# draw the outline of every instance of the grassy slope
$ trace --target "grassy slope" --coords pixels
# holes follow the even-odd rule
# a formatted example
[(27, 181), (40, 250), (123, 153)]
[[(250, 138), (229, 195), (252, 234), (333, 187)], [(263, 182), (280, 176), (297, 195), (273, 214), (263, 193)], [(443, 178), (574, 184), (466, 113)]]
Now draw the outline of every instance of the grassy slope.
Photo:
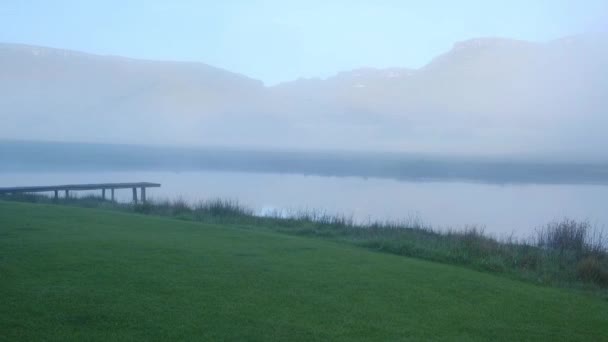
[(455, 267), (369, 251), (328, 241), (272, 233), (260, 228), (253, 229), (210, 225), (91, 209), (0, 202), (0, 339), (12, 340), (143, 340), (213, 339), (232, 340), (350, 340), (365, 339), (388, 340), (608, 340), (608, 302), (564, 290), (540, 287)]

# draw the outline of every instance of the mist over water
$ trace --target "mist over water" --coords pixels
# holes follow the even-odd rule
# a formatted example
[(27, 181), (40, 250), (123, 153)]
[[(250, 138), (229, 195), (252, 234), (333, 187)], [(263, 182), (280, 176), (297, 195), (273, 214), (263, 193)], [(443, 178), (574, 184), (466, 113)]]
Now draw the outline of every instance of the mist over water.
[[(51, 173), (39, 172), (1, 173), (0, 186), (108, 182), (152, 181), (162, 183), (162, 188), (148, 189), (148, 197), (154, 199), (184, 199), (192, 203), (202, 200), (219, 198), (236, 200), (262, 214), (280, 211), (318, 210), (331, 214), (342, 214), (353, 217), (356, 221), (364, 223), (370, 220), (391, 221), (417, 219), (436, 228), (461, 228), (467, 225), (485, 226), (487, 232), (500, 237), (513, 233), (518, 237), (525, 238), (531, 235), (535, 229), (553, 220), (567, 217), (588, 221), (601, 228), (608, 222), (608, 214), (604, 201), (608, 196), (608, 186), (594, 185), (543, 185), (533, 184), (505, 185), (464, 182), (418, 182), (373, 178), (308, 176), (292, 174), (213, 171), (164, 172), (55, 172)], [(131, 191), (127, 189), (115, 192), (119, 201), (131, 201)], [(82, 195), (92, 193), (78, 192)]]
[[(306, 2), (306, 7), (280, 1), (206, 4), (111, 6), (83, 12), (77, 5), (17, 5), (3, 18), (14, 30), (0, 30), (0, 186), (147, 181), (163, 183), (163, 187), (150, 193), (160, 198), (183, 198), (191, 202), (218, 197), (238, 200), (260, 213), (285, 210), (319, 210), (332, 214), (352, 215), (357, 221), (417, 219), (438, 227), (457, 227), (469, 224), (482, 225), (494, 233), (526, 232), (551, 220), (566, 217), (608, 225), (608, 215), (602, 206), (608, 183), (607, 115), (608, 101), (608, 36), (602, 14), (606, 12), (605, 0), (531, 5), (525, 0), (498, 5), (486, 2), (433, 3), (397, 2)], [(116, 20), (101, 31), (95, 18)], [(74, 17), (83, 20), (77, 30), (69, 24)], [(124, 191), (119, 198), (127, 201), (131, 193)]]
[[(604, 164), (583, 164), (549, 161), (497, 158), (462, 158), (399, 154), (377, 154), (346, 152), (264, 151), (137, 146), (125, 145), (18, 142), (0, 142), (0, 155), (4, 156), (0, 169), (0, 187), (97, 183), (144, 182), (162, 183), (161, 189), (149, 189), (147, 197), (159, 199), (183, 199), (193, 204), (200, 200), (219, 199), (235, 200), (252, 209), (260, 215), (314, 210), (329, 214), (351, 216), (356, 222), (419, 220), (438, 229), (459, 228), (469, 225), (485, 227), (487, 232), (500, 236), (513, 233), (522, 238), (528, 237), (537, 228), (551, 221), (567, 217), (579, 220), (587, 220), (600, 227), (608, 223), (608, 214), (603, 201), (608, 197), (608, 166)], [(118, 201), (131, 201), (132, 195), (128, 188), (116, 192)]]

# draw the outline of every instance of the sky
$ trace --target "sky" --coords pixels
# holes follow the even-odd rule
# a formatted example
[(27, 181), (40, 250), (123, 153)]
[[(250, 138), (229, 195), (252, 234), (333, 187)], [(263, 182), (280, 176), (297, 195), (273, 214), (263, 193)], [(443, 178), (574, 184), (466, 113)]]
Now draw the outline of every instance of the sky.
[(80, 0), (0, 0), (0, 42), (39, 45), (102, 54), (119, 55), (137, 58), (202, 62), (259, 79), (269, 85), (304, 77), (328, 77), (340, 71), (363, 67), (421, 67), (434, 57), (450, 49), (455, 42), (480, 37), (503, 37), (543, 42), (579, 33), (606, 31), (608, 19), (608, 0), (517, 0), (505, 1), (471, 0), (449, 1), (428, 0), (424, 1), (388, 0), (367, 1), (345, 0), (324, 1), (320, 0), (296, 1), (272, 0), (178, 1), (128, 0), (84, 1)]

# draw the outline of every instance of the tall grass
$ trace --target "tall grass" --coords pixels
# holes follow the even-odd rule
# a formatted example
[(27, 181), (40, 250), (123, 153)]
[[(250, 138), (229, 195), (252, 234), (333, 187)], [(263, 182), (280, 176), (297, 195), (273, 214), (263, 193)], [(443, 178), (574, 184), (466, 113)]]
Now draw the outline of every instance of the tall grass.
[(500, 239), (490, 236), (482, 227), (470, 226), (460, 229), (436, 230), (415, 218), (398, 222), (385, 222), (371, 221), (358, 224), (352, 216), (334, 215), (315, 210), (271, 213), (264, 216), (256, 216), (253, 210), (246, 208), (236, 201), (216, 199), (191, 204), (182, 199), (153, 201), (137, 205), (107, 201), (92, 196), (56, 200), (39, 195), (0, 196), (0, 199), (44, 203), (55, 203), (86, 207), (93, 207), (204, 222), (238, 224), (254, 227), (263, 227), (285, 233), (319, 237), (347, 243), (384, 252), (463, 266), (487, 272), (502, 273), (521, 279), (551, 285), (608, 289), (608, 239), (602, 230), (594, 228), (589, 222), (564, 219), (549, 223), (537, 229), (533, 235), (526, 239), (516, 239), (512, 236)]
[(253, 211), (241, 205), (237, 201), (220, 199), (216, 199), (200, 201), (192, 205), (182, 198), (172, 200), (149, 201), (144, 204), (132, 205), (132, 210), (138, 213), (161, 216), (168, 216), (188, 220), (223, 222), (233, 222), (237, 219), (241, 220), (255, 216)]

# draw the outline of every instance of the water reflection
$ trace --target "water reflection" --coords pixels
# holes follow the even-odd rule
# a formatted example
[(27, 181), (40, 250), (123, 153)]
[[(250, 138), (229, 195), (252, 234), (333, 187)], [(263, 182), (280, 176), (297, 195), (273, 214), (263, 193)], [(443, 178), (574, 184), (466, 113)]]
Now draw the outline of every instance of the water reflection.
[[(319, 209), (331, 214), (335, 213), (351, 215), (358, 221), (379, 220), (397, 220), (417, 218), (438, 228), (459, 227), (470, 224), (483, 225), (488, 232), (498, 235), (514, 233), (519, 236), (528, 236), (533, 229), (552, 220), (566, 216), (577, 219), (588, 219), (593, 224), (602, 226), (608, 222), (608, 211), (604, 202), (608, 195), (608, 186), (583, 185), (496, 185), (455, 182), (406, 182), (387, 179), (348, 177), (326, 177), (283, 174), (234, 172), (116, 172), (82, 173), (1, 173), (0, 186), (52, 185), (57, 184), (148, 181), (162, 183), (161, 189), (149, 189), (149, 198), (182, 198), (191, 202), (213, 198), (234, 199), (262, 214), (280, 210), (306, 210)], [(126, 201), (131, 199), (131, 191), (117, 191), (117, 200)]]

